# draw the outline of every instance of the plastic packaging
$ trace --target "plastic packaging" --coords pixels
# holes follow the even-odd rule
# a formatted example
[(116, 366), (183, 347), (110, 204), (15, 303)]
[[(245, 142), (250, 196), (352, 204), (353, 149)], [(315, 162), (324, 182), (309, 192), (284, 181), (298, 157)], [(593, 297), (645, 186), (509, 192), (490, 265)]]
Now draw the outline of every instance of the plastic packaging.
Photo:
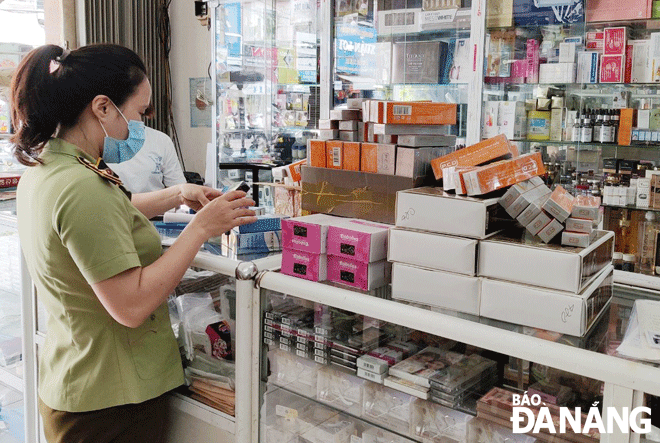
[(364, 392), (362, 416), (366, 419), (393, 431), (406, 435), (410, 435), (411, 429), (411, 423), (412, 405), (416, 397), (373, 383), (366, 383)]
[(472, 416), (466, 414), (428, 401), (418, 400), (412, 406), (412, 431), (414, 436), (423, 439), (423, 441), (431, 443), (459, 443), (463, 442), (466, 434), (466, 425)]
[(292, 354), (278, 350), (268, 352), (269, 357), (271, 364), (271, 379), (276, 385), (284, 387), (309, 398), (316, 398), (317, 392), (317, 375), (320, 367), (314, 361), (298, 357)]
[(361, 415), (364, 386), (366, 382), (365, 380), (349, 374), (328, 367), (318, 370), (317, 391), (317, 399), (338, 409), (357, 416)]

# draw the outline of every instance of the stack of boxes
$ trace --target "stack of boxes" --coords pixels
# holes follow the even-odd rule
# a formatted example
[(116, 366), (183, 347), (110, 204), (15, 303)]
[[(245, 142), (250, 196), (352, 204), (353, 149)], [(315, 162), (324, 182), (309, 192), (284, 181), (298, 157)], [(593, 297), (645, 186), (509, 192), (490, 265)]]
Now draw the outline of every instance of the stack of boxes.
[(512, 218), (516, 219), (531, 235), (539, 237), (543, 242), (548, 243), (566, 228), (566, 232), (562, 233), (562, 245), (583, 247), (587, 247), (595, 234), (594, 226), (600, 222), (600, 198), (580, 197), (579, 200), (571, 195), (559, 185), (553, 192), (548, 188), (538, 176), (510, 187), (500, 200), (500, 204)]
[[(498, 198), (482, 199), (457, 196), (436, 188), (420, 188), (397, 193), (396, 227), (390, 231), (389, 260), (393, 262), (392, 298), (527, 326), (539, 328), (575, 336), (583, 336), (600, 315), (612, 296), (612, 260), (614, 237), (612, 232), (598, 231), (590, 245), (582, 249), (545, 244), (517, 230), (510, 230), (511, 234), (497, 233), (514, 222), (504, 212)], [(592, 206), (578, 206), (573, 214), (574, 205), (564, 215), (587, 216), (582, 210), (592, 211)], [(561, 198), (552, 199), (563, 212), (566, 208)], [(547, 191), (534, 191), (547, 197)]]
[(320, 120), (320, 140), (308, 140), (309, 166), (400, 176), (414, 178), (427, 176), (430, 160), (446, 153), (455, 143), (455, 137), (450, 135), (449, 125), (456, 124), (456, 105), (452, 104), (425, 102), (389, 102), (355, 99), (349, 99), (349, 108), (334, 109), (330, 113), (330, 120)]
[(283, 246), (282, 273), (314, 281), (329, 281), (345, 285), (359, 290), (370, 291), (386, 285), (389, 281), (390, 269), (386, 260), (387, 252), (387, 236), (390, 226), (358, 220), (346, 219), (320, 214), (285, 220), (283, 224), (282, 242)]

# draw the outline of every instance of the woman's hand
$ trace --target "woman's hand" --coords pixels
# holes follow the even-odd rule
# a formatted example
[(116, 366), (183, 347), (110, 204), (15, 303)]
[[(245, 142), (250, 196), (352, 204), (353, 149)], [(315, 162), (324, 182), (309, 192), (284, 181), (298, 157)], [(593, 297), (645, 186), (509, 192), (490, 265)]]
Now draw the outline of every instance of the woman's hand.
[(247, 208), (256, 204), (253, 200), (245, 197), (246, 193), (242, 191), (232, 191), (220, 196), (214, 196), (196, 215), (190, 223), (197, 228), (202, 230), (206, 239), (221, 235), (235, 227), (256, 222), (257, 219), (254, 211)]
[(208, 187), (186, 183), (179, 185), (179, 190), (181, 199), (181, 203), (196, 211), (198, 211), (208, 204), (209, 202), (222, 195), (221, 191)]

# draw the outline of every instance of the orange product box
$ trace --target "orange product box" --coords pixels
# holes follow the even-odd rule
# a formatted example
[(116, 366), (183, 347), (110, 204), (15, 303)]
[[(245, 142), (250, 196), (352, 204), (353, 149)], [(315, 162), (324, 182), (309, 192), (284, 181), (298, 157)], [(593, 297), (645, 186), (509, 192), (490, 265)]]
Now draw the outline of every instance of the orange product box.
[(301, 167), (307, 163), (307, 162), (306, 158), (305, 160), (301, 160), (288, 165), (288, 172), (289, 176), (294, 182), (298, 182), (301, 181)]
[[(431, 102), (384, 102), (378, 106), (383, 106), (383, 120), (378, 123), (405, 124), (449, 125), (456, 125), (457, 117), (457, 104)], [(379, 118), (381, 117), (379, 108)]]
[(517, 148), (511, 144), (503, 133), (497, 136), (480, 142), (474, 145), (459, 150), (442, 157), (431, 160), (431, 164), (436, 180), (442, 179), (442, 169), (454, 166), (477, 166), (497, 159), (506, 158), (517, 157)]
[(472, 171), (468, 171), (463, 175), (468, 196), (483, 195), (507, 187), (536, 176), (545, 174), (546, 170), (543, 164), (541, 153), (537, 152), (520, 156), (513, 159), (500, 161), (480, 167)]
[(454, 182), (455, 190), (456, 194), (463, 195), (467, 194), (464, 175), (468, 172), (477, 169), (476, 167), (457, 167), (454, 171)]
[(631, 145), (632, 128), (633, 128), (635, 123), (634, 120), (635, 114), (634, 109), (627, 108), (620, 110), (620, 117), (618, 133), (618, 144), (627, 146)]
[(343, 169), (346, 170), (356, 171), (360, 171), (361, 144), (362, 143), (356, 142), (344, 142), (343, 147)]
[(326, 161), (326, 142), (323, 140), (308, 140), (308, 155), (309, 165), (313, 167), (320, 167), (324, 168), (327, 166)]
[(336, 169), (343, 169), (343, 141), (333, 140), (327, 140), (326, 143), (327, 160), (326, 158), (327, 168)]
[(361, 155), (360, 170), (364, 172), (377, 173), (378, 171), (378, 144), (372, 143), (363, 143), (361, 146)]
[(549, 198), (544, 204), (542, 208), (560, 222), (562, 223), (571, 215), (572, 209), (575, 204), (575, 198), (562, 187), (561, 186), (557, 186), (552, 193)]

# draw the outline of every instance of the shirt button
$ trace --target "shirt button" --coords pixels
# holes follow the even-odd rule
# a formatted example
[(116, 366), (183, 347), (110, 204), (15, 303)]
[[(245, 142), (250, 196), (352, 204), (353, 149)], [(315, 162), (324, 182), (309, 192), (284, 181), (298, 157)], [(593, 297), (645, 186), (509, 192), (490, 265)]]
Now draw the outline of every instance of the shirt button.
[(156, 319), (156, 315), (155, 314), (151, 314), (149, 318), (150, 318), (151, 321), (154, 321)]

